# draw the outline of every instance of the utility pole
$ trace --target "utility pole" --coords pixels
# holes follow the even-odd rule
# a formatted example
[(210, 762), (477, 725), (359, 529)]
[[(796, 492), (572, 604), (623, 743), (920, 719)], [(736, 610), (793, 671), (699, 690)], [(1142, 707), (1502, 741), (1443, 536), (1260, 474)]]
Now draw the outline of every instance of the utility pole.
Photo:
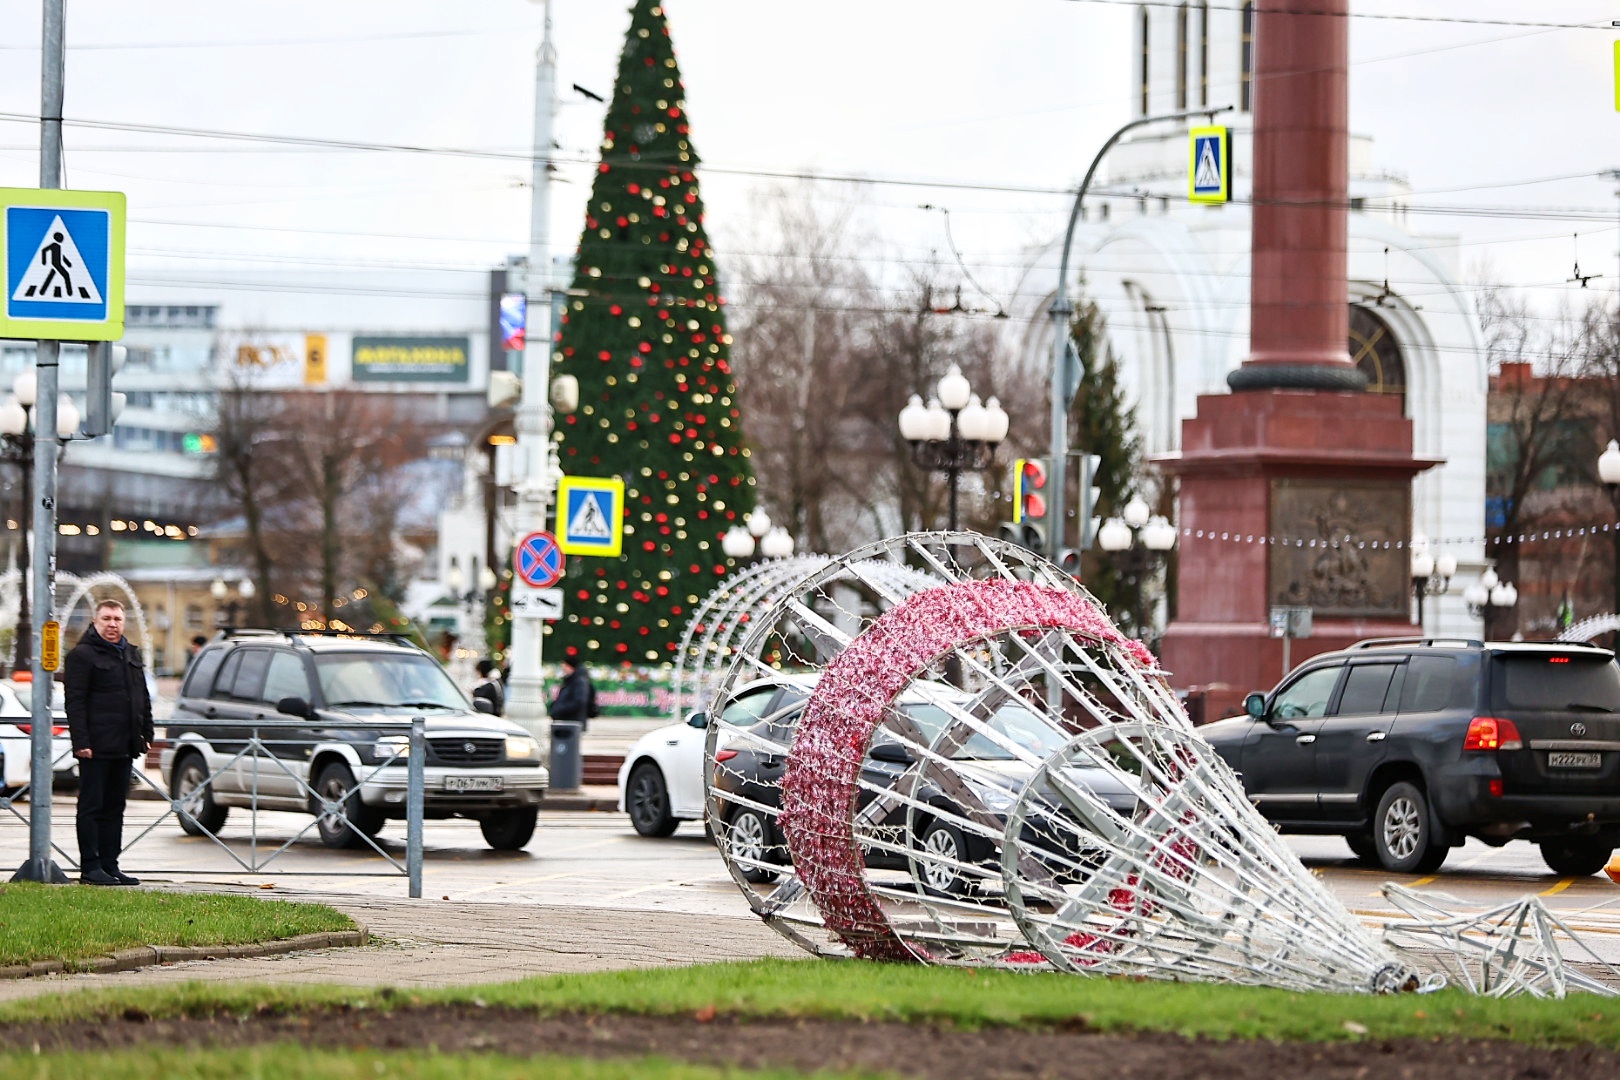
[[(52, 739), (51, 693), (53, 672), (44, 670), (43, 637), (49, 627), (54, 628), (53, 583), (56, 561), (56, 504), (57, 401), (60, 342), (40, 339), (36, 344), (37, 396), (34, 417), (33, 520), (34, 526), (32, 651), (30, 829), (29, 861), (15, 872), (13, 879), (66, 884), (67, 878), (51, 859)], [(40, 186), (45, 189), (61, 188), (65, 21), (64, 0), (43, 0)]]
[[(559, 471), (551, 441), (552, 419), (548, 400), (553, 327), (552, 304), (554, 289), (549, 231), (551, 202), (549, 189), (556, 101), (556, 55), (551, 39), (551, 3), (547, 0), (536, 71), (532, 162), (530, 239), (525, 289), (528, 320), (523, 357), (522, 390), (514, 421), (516, 440), (513, 483), (515, 494), (514, 532), (519, 539), (545, 527)], [(548, 746), (550, 737), (542, 674), (542, 621), (519, 611), (533, 611), (533, 606), (516, 603), (519, 594), (534, 591), (519, 577), (512, 582), (511, 677), (507, 700), (507, 715)]]

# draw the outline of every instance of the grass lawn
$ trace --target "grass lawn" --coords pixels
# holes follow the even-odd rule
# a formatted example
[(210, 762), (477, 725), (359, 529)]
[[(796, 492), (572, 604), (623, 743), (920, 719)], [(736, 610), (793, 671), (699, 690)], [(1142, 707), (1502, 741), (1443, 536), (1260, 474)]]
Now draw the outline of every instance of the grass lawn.
[(639, 1014), (686, 1015), (715, 1011), (734, 1015), (946, 1023), (969, 1028), (986, 1025), (1049, 1026), (1083, 1020), (1089, 1031), (1163, 1030), (1191, 1036), (1323, 1041), (1363, 1038), (1487, 1038), (1551, 1045), (1589, 1044), (1620, 1049), (1620, 1000), (1579, 994), (1564, 1000), (1486, 999), (1455, 991), (1382, 997), (1312, 994), (1242, 987), (1089, 978), (1081, 976), (805, 959), (753, 961), (679, 968), (543, 977), (483, 987), (405, 992), (325, 986), (254, 987), (195, 983), (173, 988), (99, 990), (20, 1001), (0, 1007), (0, 1020), (115, 1017), (132, 1005), (154, 1018), (295, 1011), (338, 1005), (384, 1010), (417, 1004), (473, 1002), (555, 1012), (612, 1011)]
[(205, 946), (256, 943), (311, 933), (356, 929), (351, 918), (327, 906), (248, 897), (103, 888), (76, 885), (56, 886), (19, 882), (0, 885), (0, 967), (52, 958), (70, 963), (141, 945)]

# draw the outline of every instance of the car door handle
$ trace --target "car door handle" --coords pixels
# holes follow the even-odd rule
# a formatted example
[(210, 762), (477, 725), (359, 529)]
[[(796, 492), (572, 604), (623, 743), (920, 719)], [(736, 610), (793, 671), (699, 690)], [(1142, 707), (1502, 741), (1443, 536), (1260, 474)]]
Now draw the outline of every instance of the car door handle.
[(1308, 745), (1315, 742), (1316, 738), (1316, 734), (1301, 734), (1296, 737), (1296, 743), (1300, 745)]
[(1387, 733), (1382, 731), (1369, 732), (1366, 736), (1366, 741), (1372, 743), (1384, 741), (1387, 737)]

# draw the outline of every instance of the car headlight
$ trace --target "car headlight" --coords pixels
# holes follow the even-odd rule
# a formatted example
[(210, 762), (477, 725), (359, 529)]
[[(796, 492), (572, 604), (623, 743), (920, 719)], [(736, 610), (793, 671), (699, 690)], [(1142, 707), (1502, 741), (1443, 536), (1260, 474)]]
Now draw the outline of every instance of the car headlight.
[(988, 811), (999, 814), (1009, 812), (1018, 800), (1015, 793), (991, 784), (969, 782), (967, 786), (980, 800)]
[(410, 739), (408, 735), (397, 734), (378, 737), (372, 748), (373, 759), (379, 762), (402, 761), (408, 759), (410, 748)]
[(539, 756), (540, 752), (539, 743), (531, 736), (508, 736), (505, 742), (505, 748), (506, 756), (510, 759), (525, 759)]

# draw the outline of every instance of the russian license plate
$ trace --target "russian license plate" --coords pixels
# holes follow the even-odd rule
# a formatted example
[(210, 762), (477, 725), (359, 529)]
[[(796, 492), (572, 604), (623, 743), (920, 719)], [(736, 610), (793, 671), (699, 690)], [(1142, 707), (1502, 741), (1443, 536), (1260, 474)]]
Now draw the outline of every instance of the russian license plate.
[(1555, 768), (1595, 769), (1601, 767), (1602, 761), (1602, 755), (1598, 752), (1548, 752), (1548, 767)]
[(452, 792), (501, 792), (505, 785), (502, 777), (472, 776), (447, 776), (445, 780), (445, 790)]

